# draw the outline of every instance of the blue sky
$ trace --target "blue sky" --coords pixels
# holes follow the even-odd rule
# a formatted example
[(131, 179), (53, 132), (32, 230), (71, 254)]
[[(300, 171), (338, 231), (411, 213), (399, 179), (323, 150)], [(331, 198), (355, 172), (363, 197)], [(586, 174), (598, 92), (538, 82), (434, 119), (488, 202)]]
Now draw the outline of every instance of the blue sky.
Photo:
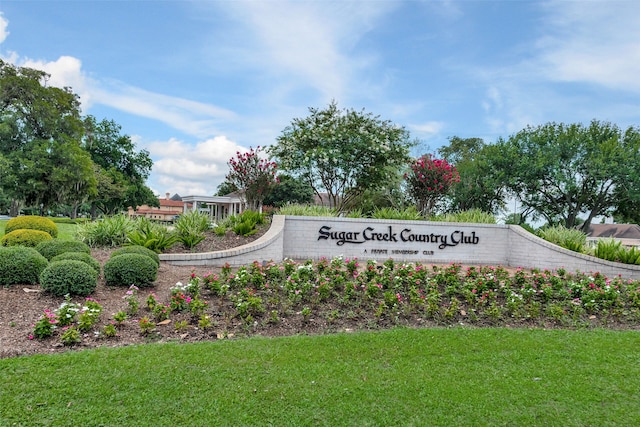
[(479, 137), (490, 143), (525, 128), (552, 121), (570, 123), (604, 119), (625, 128), (640, 125), (640, 2), (636, 1), (298, 1), (185, 1), (60, 1), (0, 0), (0, 58), (16, 65), (42, 69), (51, 74), (50, 85), (69, 86), (81, 96), (83, 113), (116, 121), (138, 146), (149, 151), (155, 163), (148, 184), (157, 193), (212, 195), (227, 173), (227, 161), (239, 150), (271, 144), (294, 117), (306, 117), (309, 107), (324, 107), (334, 98), (341, 108), (363, 109), (406, 127), (422, 143), (415, 156), (447, 144), (450, 136)]

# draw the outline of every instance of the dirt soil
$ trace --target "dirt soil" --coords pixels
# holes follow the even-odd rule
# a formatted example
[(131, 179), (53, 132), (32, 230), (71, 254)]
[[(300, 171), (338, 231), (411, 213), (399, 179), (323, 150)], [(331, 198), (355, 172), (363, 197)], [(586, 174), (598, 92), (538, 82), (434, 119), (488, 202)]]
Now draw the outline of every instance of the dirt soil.
[[(37, 286), (29, 285), (25, 286), (14, 285), (9, 287), (0, 287), (0, 358), (39, 353), (52, 353), (70, 350), (62, 345), (59, 334), (45, 340), (29, 339), (33, 331), (33, 326), (46, 309), (54, 311), (65, 299), (46, 294)], [(140, 333), (138, 318), (149, 314), (141, 309), (138, 315), (129, 317), (118, 330), (118, 336), (114, 338), (104, 338), (92, 332), (82, 336), (81, 343), (71, 348), (75, 350), (103, 346), (113, 347), (164, 340), (194, 341), (216, 339), (221, 330), (218, 326), (206, 332), (199, 330), (194, 325), (176, 333), (175, 322), (181, 320), (179, 316), (171, 315), (171, 323), (157, 327), (156, 333), (144, 337)], [(192, 274), (203, 276), (212, 272), (217, 273), (219, 269), (206, 267), (174, 266), (162, 262), (159, 268), (157, 279), (153, 288), (147, 288), (139, 290), (139, 299), (142, 305), (150, 290), (157, 295), (159, 301), (168, 301), (171, 292), (170, 288), (178, 282), (187, 283)], [(97, 332), (113, 320), (113, 315), (119, 311), (126, 311), (127, 304), (123, 297), (128, 289), (123, 287), (107, 287), (100, 276), (96, 291), (90, 296), (101, 303), (103, 308), (99, 324), (92, 329)], [(240, 237), (230, 233), (222, 237), (212, 233), (192, 251), (175, 244), (168, 253), (216, 251), (235, 247), (248, 243), (258, 238), (267, 231), (268, 226), (262, 228), (254, 235), (247, 237)], [(94, 249), (91, 254), (103, 265), (109, 258), (112, 249)], [(85, 298), (75, 297), (72, 302), (81, 303)], [(233, 329), (233, 325), (225, 325), (225, 330)], [(229, 332), (224, 333), (229, 337)]]

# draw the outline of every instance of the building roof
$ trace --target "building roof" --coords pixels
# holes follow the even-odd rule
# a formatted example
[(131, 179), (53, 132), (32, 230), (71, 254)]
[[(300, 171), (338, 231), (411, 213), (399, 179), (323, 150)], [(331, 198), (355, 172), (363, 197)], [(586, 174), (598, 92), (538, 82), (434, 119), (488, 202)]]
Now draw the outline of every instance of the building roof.
[(177, 201), (169, 199), (159, 199), (160, 206), (163, 207), (176, 207), (183, 208), (184, 204), (185, 203), (181, 201)]
[(599, 238), (611, 237), (621, 239), (640, 239), (640, 226), (637, 224), (591, 224), (589, 228), (588, 237)]

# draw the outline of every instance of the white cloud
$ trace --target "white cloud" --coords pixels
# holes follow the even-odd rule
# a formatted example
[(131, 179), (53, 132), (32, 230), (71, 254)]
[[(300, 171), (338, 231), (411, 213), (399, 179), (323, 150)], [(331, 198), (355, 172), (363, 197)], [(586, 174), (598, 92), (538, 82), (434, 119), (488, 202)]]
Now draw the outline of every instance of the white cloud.
[(391, 8), (396, 7), (392, 2), (311, 2), (279, 1), (275, 2), (230, 2), (216, 3), (216, 7), (222, 5), (243, 28), (244, 32), (235, 42), (238, 46), (236, 60), (250, 63), (253, 68), (260, 68), (261, 73), (269, 73), (274, 83), (274, 89), (269, 95), (282, 98), (297, 91), (315, 90), (320, 94), (321, 102), (329, 102), (332, 98), (342, 102), (354, 91), (358, 91), (365, 83), (358, 78), (359, 72), (369, 66), (375, 58), (369, 53), (354, 53), (354, 48), (363, 35), (373, 28), (377, 19)]
[(549, 23), (546, 33), (539, 41), (537, 46), (540, 51), (540, 69), (549, 79), (563, 81), (596, 83), (610, 88), (640, 91), (640, 29), (637, 18), (640, 13), (640, 3), (632, 1), (614, 1), (590, 2), (586, 5), (578, 2), (554, 1), (546, 4), (547, 17), (545, 21)]
[(1, 11), (0, 13), (0, 44), (4, 42), (9, 34), (9, 31), (7, 30), (9, 22), (4, 17)]
[(419, 134), (427, 138), (432, 137), (436, 135), (443, 129), (444, 125), (442, 122), (434, 121), (430, 121), (420, 124), (412, 124), (407, 127), (412, 131)]
[(186, 134), (199, 138), (208, 138), (220, 133), (219, 124), (220, 120), (231, 121), (236, 120), (236, 115), (232, 111), (212, 105), (151, 92), (115, 81), (109, 80), (98, 81), (88, 77), (82, 69), (82, 63), (79, 59), (69, 56), (62, 56), (54, 61), (45, 61), (14, 57), (12, 62), (22, 66), (42, 70), (51, 75), (47, 84), (57, 87), (71, 87), (74, 92), (79, 95), (83, 110), (88, 111), (92, 105), (99, 104), (139, 116), (157, 120)]
[(154, 182), (151, 187), (160, 187), (159, 193), (163, 194), (167, 191), (183, 195), (211, 195), (215, 193), (218, 185), (223, 182), (228, 170), (227, 162), (238, 152), (247, 150), (224, 136), (218, 136), (193, 145), (174, 139), (162, 142), (154, 142), (146, 146), (154, 162), (152, 173)]
[(232, 111), (207, 104), (151, 92), (138, 88), (118, 83), (103, 84), (93, 90), (93, 101), (132, 114), (157, 120), (185, 133), (198, 138), (206, 138), (220, 133), (218, 123), (222, 120), (230, 121), (236, 119), (236, 115)]
[(71, 87), (74, 93), (80, 96), (81, 103), (85, 106), (90, 105), (92, 96), (91, 94), (93, 82), (87, 78), (82, 69), (82, 64), (79, 59), (69, 56), (61, 56), (55, 61), (51, 61), (47, 62), (39, 60), (34, 60), (27, 58), (21, 59), (19, 65), (25, 67), (42, 70), (50, 75), (47, 85), (58, 87)]

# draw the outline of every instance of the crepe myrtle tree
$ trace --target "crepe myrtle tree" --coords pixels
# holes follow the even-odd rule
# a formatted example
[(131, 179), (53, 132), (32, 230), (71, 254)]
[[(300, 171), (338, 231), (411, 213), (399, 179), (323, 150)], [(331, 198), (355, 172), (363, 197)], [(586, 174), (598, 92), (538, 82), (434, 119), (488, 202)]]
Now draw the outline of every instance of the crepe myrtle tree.
[(230, 169), (225, 178), (228, 183), (236, 188), (245, 209), (249, 209), (257, 211), (261, 209), (263, 200), (264, 200), (278, 180), (276, 176), (277, 166), (275, 162), (260, 157), (261, 147), (259, 146), (254, 150), (251, 146), (249, 151), (245, 152), (236, 151), (236, 156), (231, 158), (228, 163)]
[(410, 139), (409, 132), (404, 128), (366, 112), (349, 109), (340, 110), (334, 100), (326, 109), (310, 108), (308, 117), (293, 119), (292, 123), (284, 129), (277, 139), (277, 143), (269, 148), (269, 154), (276, 159), (280, 168), (295, 177), (306, 181), (320, 198), (326, 192), (330, 206), (343, 213), (358, 196), (370, 189), (374, 189), (392, 180), (394, 174), (399, 174), (409, 159), (409, 150), (415, 144)]
[(444, 159), (433, 158), (431, 154), (425, 154), (411, 163), (410, 168), (410, 172), (405, 173), (405, 177), (409, 193), (416, 203), (418, 209), (425, 217), (429, 217), (432, 213), (436, 203), (446, 195), (452, 188), (456, 184), (460, 181), (460, 177), (455, 167), (450, 164)]

